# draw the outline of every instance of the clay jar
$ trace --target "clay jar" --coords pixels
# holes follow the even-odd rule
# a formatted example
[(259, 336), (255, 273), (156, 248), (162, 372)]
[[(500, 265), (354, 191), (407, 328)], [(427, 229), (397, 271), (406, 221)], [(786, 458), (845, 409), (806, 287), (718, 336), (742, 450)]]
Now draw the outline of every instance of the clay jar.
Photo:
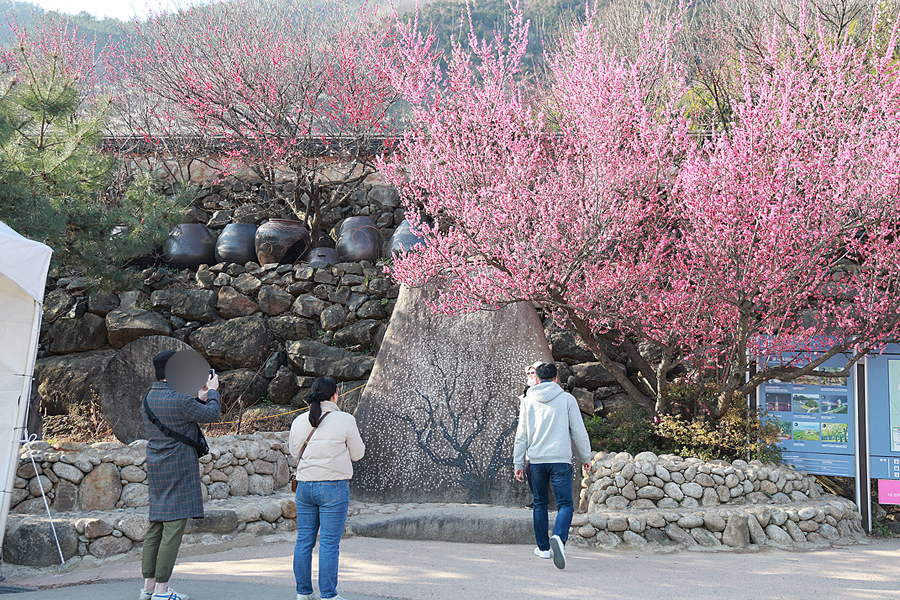
[(255, 245), (255, 237), (257, 230), (257, 225), (248, 223), (232, 223), (225, 226), (220, 234), (215, 246), (215, 262), (235, 263), (241, 265), (257, 260)]
[(189, 269), (196, 270), (201, 264), (214, 265), (216, 240), (204, 224), (194, 223), (186, 223), (177, 226), (165, 242), (162, 260), (174, 269)]
[(317, 247), (309, 250), (303, 258), (303, 261), (307, 263), (315, 263), (313, 262), (324, 263), (331, 266), (337, 263), (338, 258), (335, 250), (327, 247)]
[(260, 265), (272, 263), (289, 264), (294, 264), (304, 255), (311, 245), (309, 231), (298, 221), (272, 219), (258, 227), (255, 236), (255, 248), (258, 261)]
[(374, 262), (382, 256), (383, 239), (380, 232), (373, 221), (368, 216), (359, 216), (346, 218), (341, 225), (336, 246), (336, 250), (339, 260), (343, 262), (352, 262), (367, 261)]
[(424, 244), (424, 238), (412, 233), (410, 223), (405, 219), (398, 227), (390, 239), (387, 250), (388, 255), (400, 254), (410, 251), (413, 247)]

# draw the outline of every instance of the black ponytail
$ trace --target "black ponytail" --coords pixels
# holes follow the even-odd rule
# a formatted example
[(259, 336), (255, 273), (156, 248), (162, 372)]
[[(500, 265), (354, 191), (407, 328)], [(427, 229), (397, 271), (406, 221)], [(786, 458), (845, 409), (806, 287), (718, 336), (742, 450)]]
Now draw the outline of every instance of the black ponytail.
[(321, 402), (330, 400), (336, 392), (337, 388), (335, 380), (330, 377), (319, 377), (312, 384), (310, 393), (307, 398), (307, 403), (309, 407), (309, 421), (313, 428), (317, 426), (322, 414)]

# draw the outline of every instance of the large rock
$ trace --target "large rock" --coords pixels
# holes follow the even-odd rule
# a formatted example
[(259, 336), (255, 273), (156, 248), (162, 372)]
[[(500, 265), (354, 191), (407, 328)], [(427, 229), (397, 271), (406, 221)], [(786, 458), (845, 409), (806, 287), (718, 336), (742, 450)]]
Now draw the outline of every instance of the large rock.
[(425, 300), (437, 300), (437, 290), (430, 288), (403, 287), (356, 415), (367, 450), (351, 481), (354, 498), (396, 502), (484, 502), (521, 506), (526, 489), (510, 477), (512, 450), (525, 366), (537, 360), (551, 360), (539, 317), (530, 303), (518, 303), (496, 311), (483, 311), (451, 317), (429, 310)]
[(260, 314), (248, 317), (240, 317), (202, 327), (191, 333), (189, 338), (191, 346), (203, 355), (214, 368), (224, 370), (238, 368), (258, 369), (264, 362), (268, 354), (269, 335)]
[(304, 360), (303, 371), (306, 375), (315, 377), (330, 376), (338, 382), (352, 381), (368, 377), (374, 366), (376, 359), (363, 355), (334, 360), (327, 360), (309, 357)]
[(81, 507), (83, 511), (110, 510), (115, 508), (122, 491), (122, 486), (118, 469), (113, 463), (101, 463), (85, 476), (80, 485), (79, 498)]
[(106, 326), (108, 338), (111, 345), (116, 348), (121, 348), (138, 339), (148, 336), (169, 336), (171, 332), (171, 326), (167, 320), (157, 313), (137, 308), (117, 308), (106, 314)]
[(224, 286), (219, 290), (218, 295), (217, 308), (220, 316), (225, 319), (229, 319), (242, 316), (249, 316), (260, 311), (256, 303), (248, 297), (229, 286)]
[(58, 318), (68, 314), (75, 304), (75, 299), (63, 289), (56, 289), (46, 294), (44, 298), (42, 320), (47, 323), (52, 323)]
[(260, 288), (257, 299), (262, 312), (269, 316), (277, 316), (282, 314), (289, 310), (294, 302), (294, 298), (292, 295), (278, 287), (271, 285), (265, 285)]
[(91, 313), (86, 313), (80, 318), (66, 317), (57, 319), (50, 328), (50, 335), (53, 341), (50, 346), (51, 352), (63, 354), (101, 349), (107, 345), (107, 334), (105, 320), (101, 317)]
[(42, 359), (37, 360), (34, 371), (34, 381), (41, 399), (41, 409), (48, 414), (66, 414), (70, 406), (90, 403), (92, 396), (92, 392), (97, 390), (101, 375), (115, 354), (114, 350), (103, 350)]
[(168, 309), (175, 315), (189, 321), (198, 321), (202, 323), (211, 323), (219, 318), (215, 308), (217, 297), (216, 292), (212, 290), (202, 290), (186, 288), (174, 288), (165, 290), (154, 291), (149, 298), (154, 309)]
[(291, 314), (276, 317), (270, 318), (267, 323), (267, 327), (274, 337), (281, 341), (297, 340), (309, 337), (309, 321)]
[(301, 340), (288, 343), (285, 348), (288, 360), (290, 364), (297, 373), (305, 373), (305, 363), (308, 358), (320, 359), (324, 361), (335, 361), (356, 356), (351, 352), (342, 348), (330, 346), (317, 342), (309, 340)]
[(119, 307), (120, 303), (118, 296), (114, 294), (107, 294), (98, 292), (94, 292), (90, 294), (88, 302), (88, 311), (98, 315), (104, 317), (111, 311)]
[(133, 546), (132, 540), (125, 536), (119, 537), (108, 536), (97, 540), (91, 543), (89, 549), (90, 553), (98, 558), (105, 558), (119, 554), (123, 554), (131, 550)]
[(591, 362), (597, 360), (593, 354), (572, 330), (561, 327), (552, 319), (548, 319), (544, 328), (545, 334), (553, 356), (555, 360), (560, 361), (566, 360), (572, 363), (576, 363)]
[[(574, 365), (571, 367), (573, 374), (577, 379), (577, 385), (591, 391), (616, 383), (614, 376), (610, 373), (598, 362), (591, 362)], [(622, 371), (624, 372), (624, 367), (620, 366)]]
[(75, 555), (78, 549), (78, 537), (74, 527), (70, 521), (60, 520), (55, 522), (56, 539), (54, 535), (54, 531), (48, 519), (26, 518), (9, 518), (3, 542), (3, 560), (9, 563), (28, 566), (43, 567), (60, 564), (60, 555), (56, 543), (57, 537), (64, 561)]
[(290, 404), (291, 399), (297, 391), (298, 388), (295, 374), (288, 368), (282, 365), (278, 370), (275, 376), (268, 385), (267, 392), (270, 401), (275, 404)]
[(219, 389), (223, 410), (227, 411), (235, 407), (247, 408), (266, 395), (268, 384), (266, 380), (254, 370), (248, 369), (237, 369), (219, 374), (220, 385)]
[(156, 378), (152, 360), (155, 355), (164, 351), (189, 349), (188, 345), (174, 338), (161, 336), (148, 336), (136, 340), (123, 347), (108, 364), (99, 383), (99, 396), (102, 413), (117, 439), (127, 444), (139, 439), (146, 439), (146, 433), (142, 418), (142, 402)]
[(357, 346), (366, 347), (370, 347), (374, 339), (375, 334), (381, 323), (379, 321), (371, 319), (363, 319), (336, 332), (333, 340), (335, 345), (343, 347)]

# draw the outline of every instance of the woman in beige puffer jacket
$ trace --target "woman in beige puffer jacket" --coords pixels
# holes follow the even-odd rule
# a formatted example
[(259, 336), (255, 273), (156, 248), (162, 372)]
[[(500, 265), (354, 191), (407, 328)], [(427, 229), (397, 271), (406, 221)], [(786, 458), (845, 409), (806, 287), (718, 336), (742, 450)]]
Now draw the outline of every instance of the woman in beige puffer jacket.
[(349, 480), (353, 475), (352, 462), (361, 459), (365, 449), (354, 417), (340, 410), (336, 403), (338, 398), (336, 382), (330, 377), (320, 377), (314, 381), (307, 399), (310, 408), (308, 414), (297, 417), (292, 424), (289, 442), (292, 455), (299, 458), (296, 474), (297, 538), (293, 563), (297, 592), (297, 600), (313, 600), (311, 568), (312, 551), (319, 536), (319, 595), (324, 600), (344, 600), (337, 592), (337, 579), (340, 539), (343, 533), (349, 502)]

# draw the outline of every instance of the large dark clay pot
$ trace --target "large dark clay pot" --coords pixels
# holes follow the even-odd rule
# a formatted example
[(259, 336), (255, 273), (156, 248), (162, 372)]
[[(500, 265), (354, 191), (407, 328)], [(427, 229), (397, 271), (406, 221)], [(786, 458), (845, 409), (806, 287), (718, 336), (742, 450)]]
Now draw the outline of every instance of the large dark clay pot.
[(309, 263), (318, 262), (325, 263), (329, 265), (334, 265), (337, 263), (338, 259), (336, 251), (332, 248), (324, 247), (318, 247), (316, 248), (311, 248), (306, 254), (303, 259), (304, 262)]
[(414, 246), (424, 245), (424, 238), (412, 233), (410, 223), (405, 219), (398, 227), (390, 239), (387, 250), (387, 254), (391, 255), (403, 253), (410, 251)]
[(241, 265), (257, 260), (255, 245), (255, 237), (257, 230), (257, 225), (248, 223), (232, 223), (225, 226), (220, 234), (215, 246), (215, 262), (235, 263)]
[(380, 232), (373, 221), (367, 216), (348, 217), (343, 221), (340, 227), (336, 250), (339, 259), (343, 262), (375, 261), (382, 256), (383, 239)]
[(213, 265), (215, 258), (215, 239), (204, 224), (194, 223), (186, 223), (177, 226), (167, 239), (164, 246), (164, 253), (162, 258), (171, 268), (196, 270), (202, 264)]
[(304, 255), (311, 245), (309, 231), (298, 221), (272, 219), (262, 225), (256, 230), (255, 243), (256, 254), (259, 264), (277, 263), (284, 264), (294, 264)]

